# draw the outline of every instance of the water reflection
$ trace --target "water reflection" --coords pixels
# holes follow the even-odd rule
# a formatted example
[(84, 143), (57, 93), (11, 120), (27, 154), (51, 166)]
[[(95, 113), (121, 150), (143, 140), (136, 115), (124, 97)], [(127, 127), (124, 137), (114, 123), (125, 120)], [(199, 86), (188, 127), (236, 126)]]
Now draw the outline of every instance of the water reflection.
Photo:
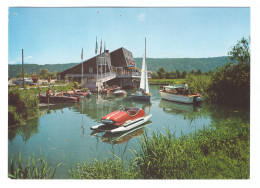
[(150, 121), (148, 121), (148, 122), (133, 129), (126, 132), (118, 133), (106, 133), (98, 131), (94, 131), (91, 133), (91, 137), (92, 136), (100, 137), (102, 142), (108, 143), (112, 145), (115, 145), (129, 142), (132, 138), (141, 136), (144, 132), (146, 127), (152, 122)]
[(9, 141), (11, 141), (18, 135), (20, 135), (21, 136), (23, 141), (26, 143), (32, 135), (40, 133), (39, 132), (38, 127), (39, 123), (39, 119), (38, 118), (28, 121), (28, 122), (26, 126), (22, 125), (14, 129), (9, 129), (8, 132), (8, 137)]
[[(199, 106), (188, 105), (162, 100), (158, 92), (160, 86), (150, 86), (150, 92), (152, 92), (151, 102), (134, 101), (131, 97), (131, 91), (128, 90), (127, 96), (123, 97), (116, 97), (109, 95), (92, 94), (91, 98), (86, 98), (75, 104), (58, 104), (41, 108), (42, 115), (36, 119), (28, 121), (25, 125), (13, 130), (8, 130), (8, 140), (9, 138), (8, 149), (9, 157), (13, 156), (19, 156), (20, 151), (25, 158), (30, 154), (34, 153), (37, 157), (40, 155), (39, 151), (41, 150), (43, 155), (47, 154), (48, 163), (55, 164), (63, 162), (63, 166), (57, 169), (57, 177), (64, 178), (67, 171), (79, 161), (87, 161), (91, 159), (87, 156), (93, 156), (100, 160), (110, 156), (112, 147), (116, 155), (122, 151), (127, 147), (136, 150), (140, 147), (135, 138), (140, 136), (148, 129), (154, 131), (155, 133), (160, 132), (164, 133), (166, 127), (178, 137), (182, 135), (191, 133), (208, 126), (215, 122), (226, 120), (228, 118), (236, 117), (240, 118), (244, 121), (249, 120), (249, 109), (244, 109), (231, 107), (207, 105), (203, 103)], [(153, 114), (151, 121), (144, 125), (130, 131), (119, 134), (109, 134), (91, 131), (89, 127), (99, 124), (102, 117), (118, 109), (119, 105), (126, 107), (136, 107), (144, 109), (146, 114)], [(132, 157), (131, 151), (127, 149), (125, 153), (123, 152), (126, 157)], [(146, 132), (150, 137), (150, 131)]]
[(149, 114), (149, 111), (153, 103), (149, 102), (140, 102), (138, 103), (132, 100), (133, 99), (129, 96), (119, 96), (109, 95), (93, 94), (91, 100), (83, 100), (79, 103), (76, 105), (74, 105), (73, 109), (74, 111), (79, 113), (84, 114), (97, 122), (99, 122), (102, 117), (118, 109), (121, 104), (125, 107), (137, 107), (142, 108), (145, 112)]
[(170, 101), (164, 100), (162, 99), (159, 104), (159, 107), (162, 108), (165, 113), (174, 114), (176, 114), (184, 116), (185, 120), (186, 118), (190, 120), (196, 118), (196, 116), (200, 116), (202, 111), (202, 106), (198, 105), (187, 104), (183, 104)]

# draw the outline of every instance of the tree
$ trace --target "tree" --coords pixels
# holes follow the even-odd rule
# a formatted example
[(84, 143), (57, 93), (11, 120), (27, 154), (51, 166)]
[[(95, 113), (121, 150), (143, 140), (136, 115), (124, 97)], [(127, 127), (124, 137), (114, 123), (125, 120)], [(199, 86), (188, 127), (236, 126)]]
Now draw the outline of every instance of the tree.
[(165, 69), (161, 67), (160, 69), (159, 67), (159, 71), (158, 69), (157, 73), (160, 79), (165, 78), (166, 74), (166, 73)]
[(232, 49), (229, 53), (228, 51), (229, 58), (232, 62), (236, 62), (244, 64), (249, 64), (250, 62), (250, 37), (247, 39), (246, 39), (243, 37)]
[(48, 79), (50, 75), (49, 70), (46, 68), (42, 68), (44, 69), (40, 69), (39, 77), (43, 79)]
[(64, 81), (67, 82), (68, 80), (68, 76), (66, 74), (64, 77)]
[(152, 73), (151, 75), (152, 79), (158, 79), (159, 77), (157, 73)]
[(227, 104), (238, 105), (249, 106), (250, 102), (250, 38), (248, 39), (242, 38), (232, 49), (228, 54), (231, 61), (222, 67), (217, 69), (212, 78), (212, 82), (210, 86), (208, 91), (213, 102), (218, 103), (223, 103)]
[(178, 70), (175, 71), (176, 77), (177, 79), (181, 77), (180, 71)]
[(56, 79), (57, 77), (57, 72), (52, 72), (50, 73), (49, 74), (49, 75), (52, 79)]
[[(23, 78), (23, 74), (22, 69), (17, 75), (16, 77), (19, 78)], [(27, 77), (28, 75), (24, 70), (24, 77)]]
[(185, 71), (183, 71), (181, 75), (181, 78), (186, 78), (187, 72)]
[(201, 75), (202, 73), (203, 72), (199, 69), (198, 68), (196, 75)]

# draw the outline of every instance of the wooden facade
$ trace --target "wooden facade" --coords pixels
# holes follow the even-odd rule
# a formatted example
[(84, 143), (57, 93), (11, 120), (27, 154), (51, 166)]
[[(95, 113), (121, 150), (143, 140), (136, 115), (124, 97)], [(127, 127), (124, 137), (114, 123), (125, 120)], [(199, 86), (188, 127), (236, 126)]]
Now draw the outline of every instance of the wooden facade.
[[(120, 48), (110, 53), (109, 53), (108, 49), (103, 53), (94, 57), (83, 62), (83, 82), (85, 86), (91, 89), (96, 88), (99, 86), (104, 86), (104, 84), (111, 85), (117, 85), (121, 86), (127, 85), (131, 85), (132, 81), (140, 78), (140, 74), (136, 68), (134, 60), (132, 53), (124, 48)], [(82, 79), (82, 63), (77, 65), (58, 74), (58, 80), (63, 80), (67, 76), (69, 80), (77, 81), (77, 82), (81, 83)]]

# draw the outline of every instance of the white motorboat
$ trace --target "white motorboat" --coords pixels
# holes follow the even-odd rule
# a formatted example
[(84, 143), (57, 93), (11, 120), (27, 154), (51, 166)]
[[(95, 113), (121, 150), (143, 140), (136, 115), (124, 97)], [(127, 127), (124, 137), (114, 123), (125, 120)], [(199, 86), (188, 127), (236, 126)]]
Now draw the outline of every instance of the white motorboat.
[(201, 103), (203, 100), (202, 96), (199, 93), (195, 94), (193, 93), (189, 90), (185, 90), (185, 86), (182, 84), (176, 84), (178, 85), (168, 86), (162, 86), (164, 87), (160, 90), (159, 91), (160, 95), (162, 98), (163, 99), (171, 101), (179, 102), (188, 104)]

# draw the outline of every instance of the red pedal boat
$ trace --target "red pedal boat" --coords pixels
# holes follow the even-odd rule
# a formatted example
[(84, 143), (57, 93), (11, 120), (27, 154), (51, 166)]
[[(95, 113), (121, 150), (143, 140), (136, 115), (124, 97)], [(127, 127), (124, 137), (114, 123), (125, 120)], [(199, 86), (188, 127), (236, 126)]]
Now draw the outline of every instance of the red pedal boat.
[(96, 125), (91, 127), (91, 130), (96, 130), (108, 132), (113, 133), (122, 132), (130, 130), (148, 121), (152, 116), (152, 114), (145, 116), (146, 115), (143, 109), (139, 108), (125, 108), (121, 106), (119, 110), (113, 112), (101, 118), (101, 120), (102, 124)]

